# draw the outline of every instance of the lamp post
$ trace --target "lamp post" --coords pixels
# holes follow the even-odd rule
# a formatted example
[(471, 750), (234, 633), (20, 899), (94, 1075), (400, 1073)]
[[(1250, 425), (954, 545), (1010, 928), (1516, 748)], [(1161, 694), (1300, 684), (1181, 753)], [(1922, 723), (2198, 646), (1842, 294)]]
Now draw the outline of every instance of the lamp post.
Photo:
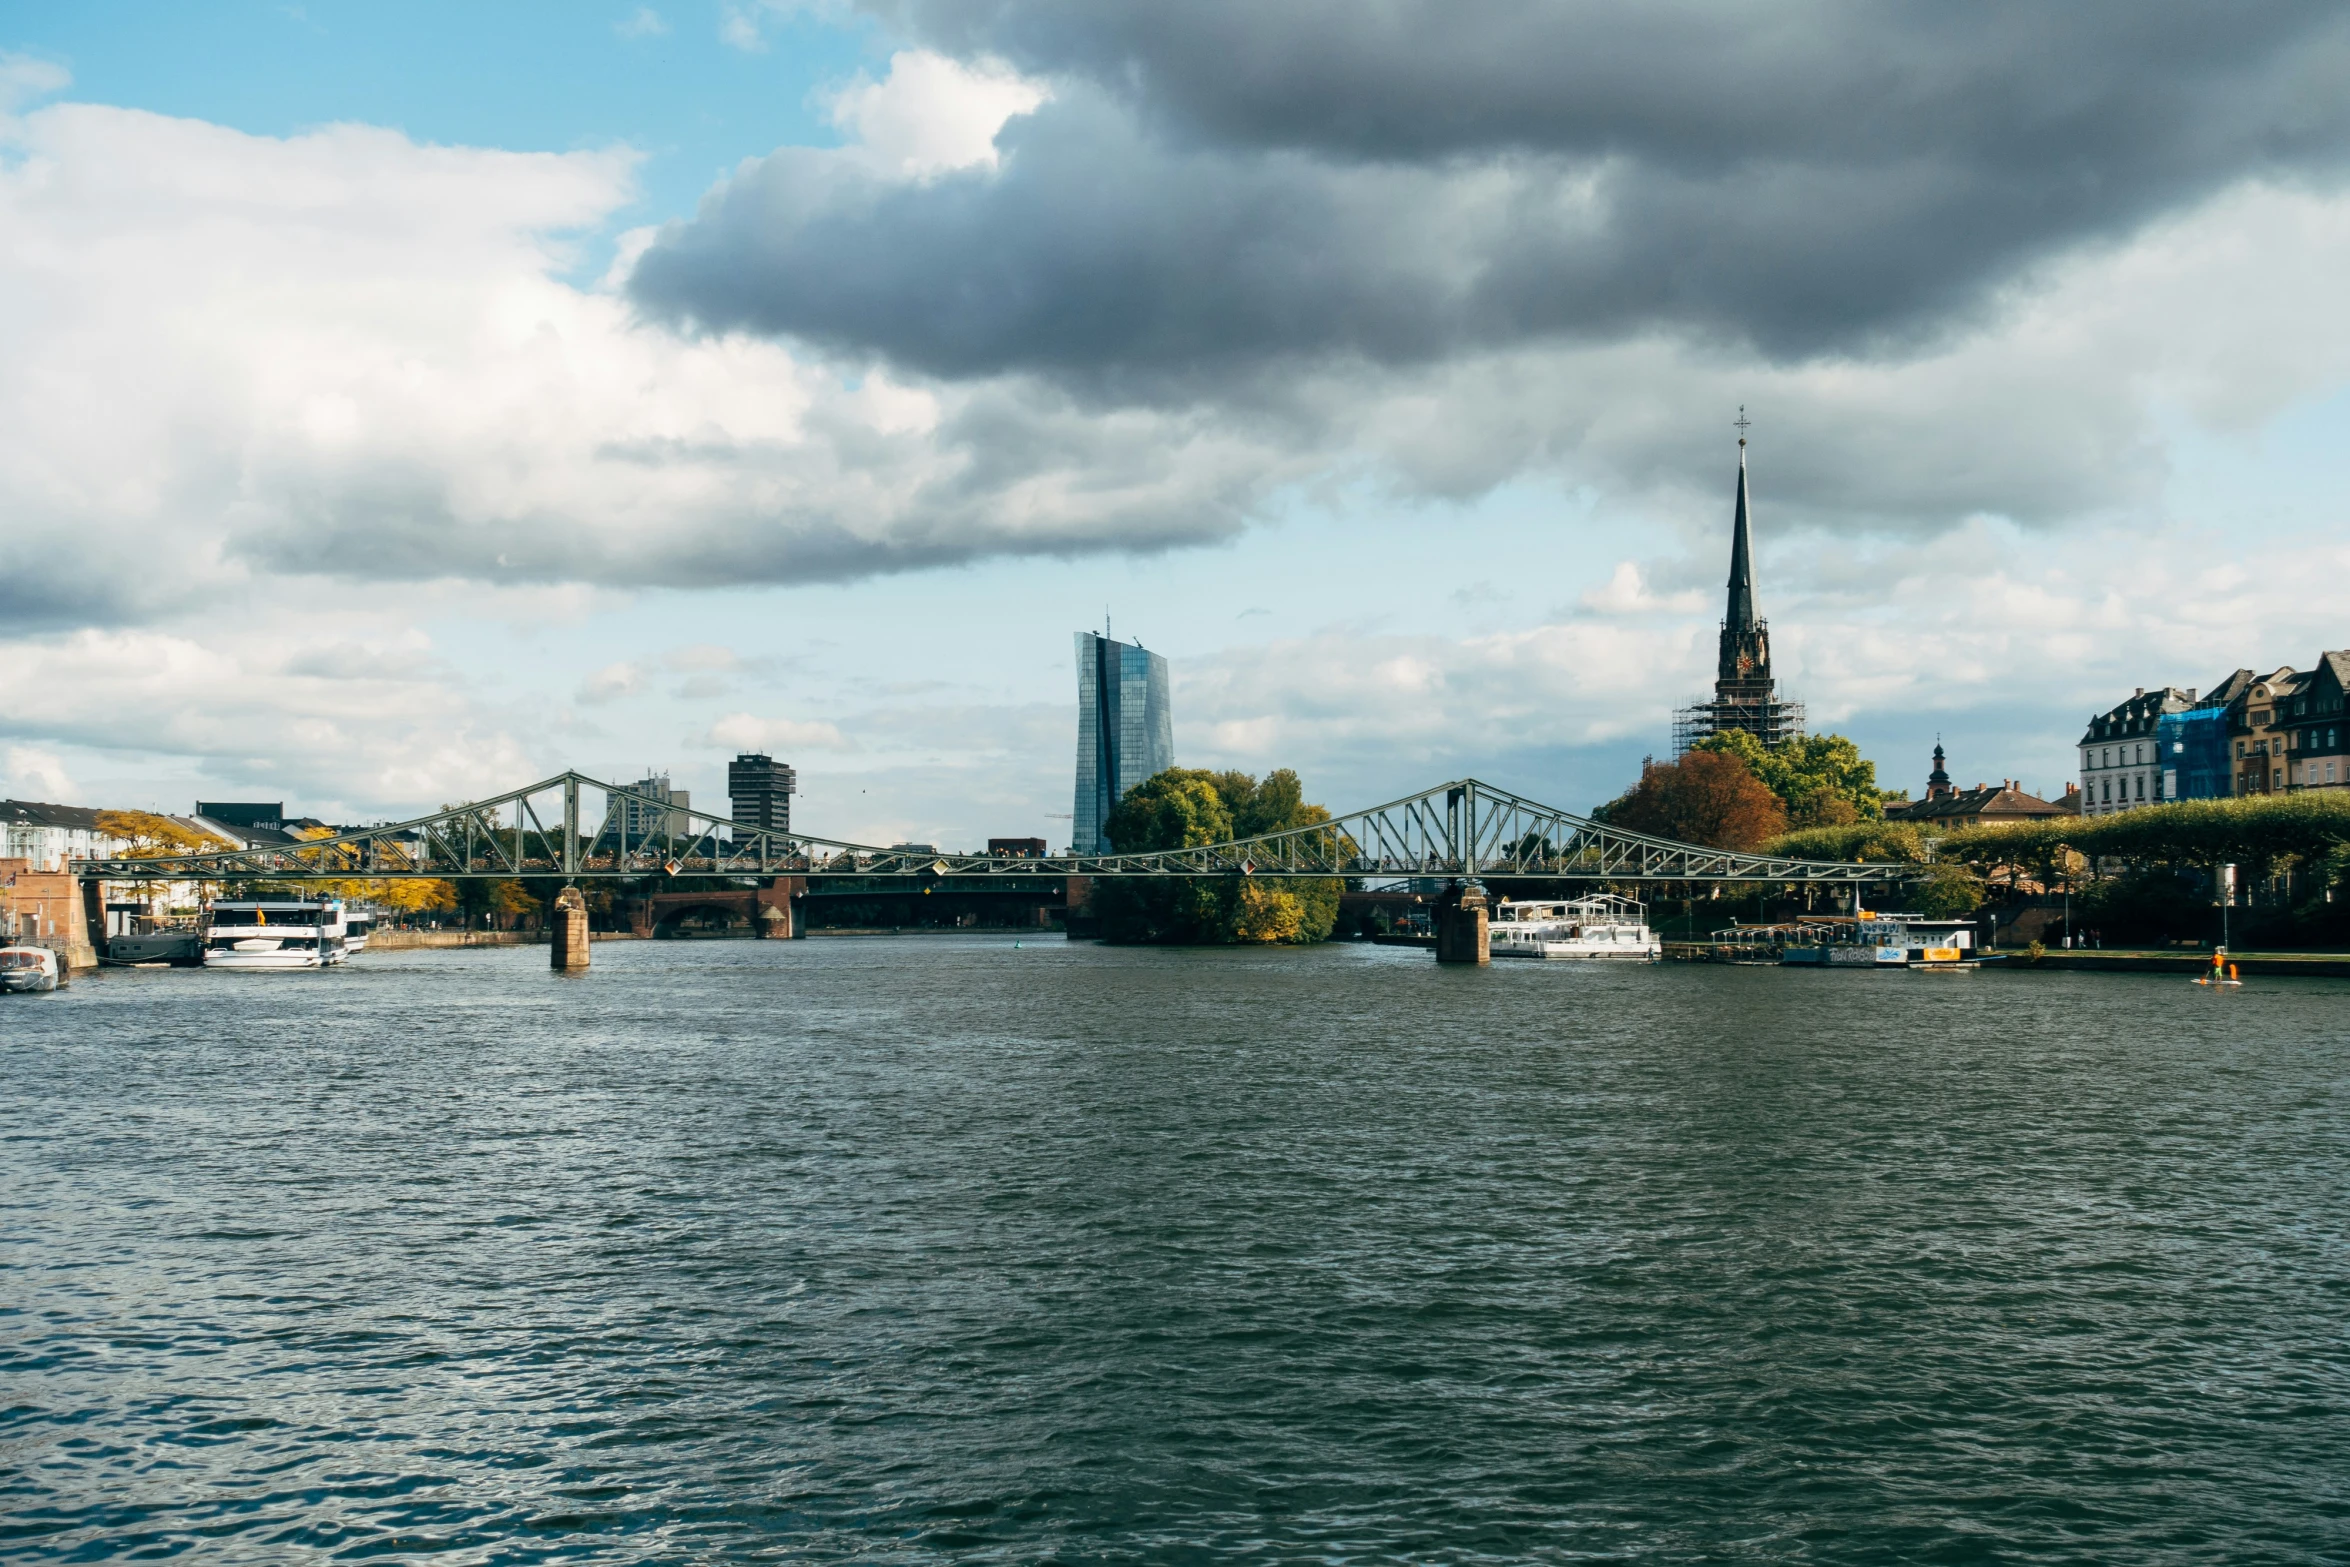
[(2229, 944), (2229, 921), (2236, 880), (2236, 864), (2228, 863), (2219, 867), (2221, 899), (2223, 914), (2223, 929), (2221, 951), (2225, 953)]

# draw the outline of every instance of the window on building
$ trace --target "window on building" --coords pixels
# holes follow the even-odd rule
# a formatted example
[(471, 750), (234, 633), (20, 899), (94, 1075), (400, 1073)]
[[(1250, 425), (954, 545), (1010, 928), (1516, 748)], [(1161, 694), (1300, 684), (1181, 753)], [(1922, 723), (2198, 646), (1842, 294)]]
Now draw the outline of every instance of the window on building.
[(2247, 753), (2247, 746), (2246, 742), (2239, 740), (2236, 745), (2236, 752), (2239, 758), (2243, 758)]
[(2141, 775), (2137, 778), (2136, 797), (2142, 801), (2145, 797), (2145, 777)]
[(2110, 779), (2106, 779), (2103, 785), (2103, 800), (2109, 803), (2112, 798), (2112, 783)]
[(2325, 765), (2325, 781), (2331, 783), (2336, 781), (2336, 768), (2337, 764), (2330, 760)]

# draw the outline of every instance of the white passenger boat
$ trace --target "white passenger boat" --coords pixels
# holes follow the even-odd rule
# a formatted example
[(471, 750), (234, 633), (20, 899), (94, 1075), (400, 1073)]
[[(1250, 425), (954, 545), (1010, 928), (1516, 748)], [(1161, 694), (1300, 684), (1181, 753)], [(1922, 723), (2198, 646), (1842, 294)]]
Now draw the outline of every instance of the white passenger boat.
[(307, 900), (258, 900), (221, 901), (213, 905), (202, 959), (207, 967), (254, 969), (311, 969), (343, 963), (348, 954), (344, 908), (339, 899)]
[(32, 993), (53, 991), (58, 987), (59, 971), (57, 954), (44, 948), (14, 946), (0, 948), (0, 993)]
[(1599, 895), (1576, 900), (1498, 902), (1490, 928), (1490, 953), (1494, 958), (1595, 959), (1626, 961), (1656, 961), (1662, 956), (1662, 942), (1646, 927), (1644, 905), (1615, 895)]

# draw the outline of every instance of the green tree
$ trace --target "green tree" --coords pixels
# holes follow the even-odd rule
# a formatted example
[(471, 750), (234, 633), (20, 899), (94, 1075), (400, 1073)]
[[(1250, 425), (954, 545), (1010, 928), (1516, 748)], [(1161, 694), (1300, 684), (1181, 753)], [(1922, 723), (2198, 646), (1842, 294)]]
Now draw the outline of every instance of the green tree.
[(1952, 919), (1973, 913), (1983, 902), (1982, 884), (1972, 872), (1961, 864), (1944, 863), (1931, 866), (1907, 900), (1917, 912), (1929, 918)]
[[(1115, 942), (1187, 944), (1286, 943), (1326, 940), (1336, 921), (1341, 884), (1337, 879), (1273, 880), (1226, 877), (1107, 878), (1096, 884), (1096, 906), (1105, 937)], [(1120, 853), (1202, 846), (1313, 825), (1330, 819), (1326, 809), (1303, 801), (1301, 783), (1293, 770), (1280, 769), (1259, 779), (1242, 772), (1168, 769), (1135, 786), (1113, 811), (1104, 829)]]
[(1838, 826), (1882, 818), (1886, 793), (1877, 786), (1874, 764), (1862, 757), (1853, 741), (1835, 733), (1792, 737), (1768, 749), (1751, 732), (1730, 729), (1695, 742), (1691, 752), (1708, 751), (1737, 756), (1781, 802), (1792, 828)]

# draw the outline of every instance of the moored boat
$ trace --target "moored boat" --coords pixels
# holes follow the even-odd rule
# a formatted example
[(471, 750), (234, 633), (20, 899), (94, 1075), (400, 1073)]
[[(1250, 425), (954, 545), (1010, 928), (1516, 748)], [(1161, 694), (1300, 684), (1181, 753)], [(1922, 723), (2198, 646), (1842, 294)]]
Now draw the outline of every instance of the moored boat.
[(117, 935), (108, 938), (103, 953), (104, 962), (114, 965), (169, 964), (173, 966), (199, 966), (203, 959), (203, 937), (192, 931), (163, 930), (143, 934)]
[(45, 948), (15, 946), (0, 948), (0, 993), (37, 993), (53, 991), (59, 987), (59, 968), (57, 954)]
[(1863, 912), (1856, 916), (1806, 916), (1791, 927), (1780, 927), (1782, 965), (1848, 968), (1903, 968), (1933, 971), (1971, 970), (1979, 965), (1972, 920), (1931, 919), (1915, 914)]
[(308, 969), (341, 964), (347, 956), (347, 936), (343, 906), (339, 899), (301, 900), (229, 900), (213, 904), (202, 957), (206, 967), (249, 969)]
[(1571, 900), (1499, 901), (1489, 928), (1489, 951), (1493, 958), (1582, 959), (1654, 962), (1662, 956), (1662, 943), (1645, 924), (1645, 907), (1634, 900), (1606, 894)]

